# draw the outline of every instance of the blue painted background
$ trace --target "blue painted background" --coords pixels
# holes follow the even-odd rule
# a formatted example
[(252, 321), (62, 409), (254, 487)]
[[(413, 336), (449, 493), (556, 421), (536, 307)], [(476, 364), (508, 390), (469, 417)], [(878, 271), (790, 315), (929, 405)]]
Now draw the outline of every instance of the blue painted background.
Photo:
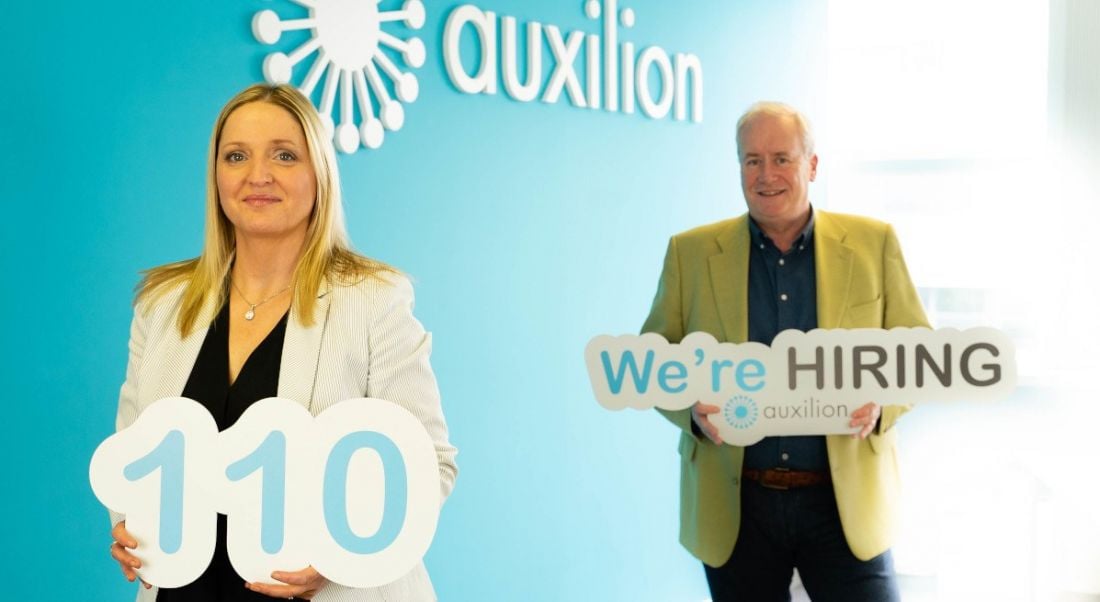
[[(710, 0), (690, 3), (632, 0), (638, 24), (619, 39), (699, 55), (706, 77), (702, 125), (580, 109), (567, 104), (517, 103), (504, 96), (465, 96), (449, 84), (440, 56), (444, 17), (458, 3), (429, 1), (422, 35), (429, 60), (417, 71), (421, 92), (399, 132), (388, 132), (383, 148), (340, 157), (350, 232), (359, 250), (402, 268), (415, 279), (418, 316), (436, 338), (433, 358), (460, 467), (456, 490), (445, 506), (427, 565), (443, 600), (700, 600), (706, 597), (701, 567), (677, 544), (678, 466), (675, 430), (653, 413), (610, 413), (596, 406), (581, 361), (584, 344), (593, 334), (636, 332), (652, 298), (669, 234), (744, 211), (737, 183), (733, 125), (741, 110), (758, 98), (783, 98), (814, 113), (823, 75), (824, 3), (810, 0)], [(213, 121), (224, 100), (261, 77), (260, 64), (269, 49), (252, 39), (249, 19), (265, 7), (288, 15), (302, 10), (284, 1), (16, 3), (6, 7), (0, 45), (6, 68), (0, 140), (4, 295), (3, 383), (5, 413), (0, 439), (6, 473), (0, 534), (5, 599), (130, 599), (132, 590), (107, 554), (109, 523), (86, 481), (91, 451), (112, 431), (118, 387), (123, 380), (132, 290), (140, 269), (196, 255), (201, 245), (205, 150)], [(479, 0), (478, 7), (505, 15), (594, 33), (601, 26), (584, 18), (582, 0)]]

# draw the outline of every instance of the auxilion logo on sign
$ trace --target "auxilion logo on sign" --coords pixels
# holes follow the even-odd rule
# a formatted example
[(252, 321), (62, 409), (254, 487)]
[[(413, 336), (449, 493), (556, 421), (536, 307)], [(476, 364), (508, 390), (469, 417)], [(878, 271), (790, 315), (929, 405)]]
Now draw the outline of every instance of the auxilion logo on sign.
[[(649, 118), (702, 121), (703, 71), (700, 59), (691, 53), (670, 53), (655, 45), (638, 50), (631, 41), (619, 42), (619, 28), (631, 29), (637, 20), (633, 8), (618, 8), (618, 0), (588, 0), (583, 3), (584, 15), (591, 20), (602, 20), (602, 32), (564, 31), (559, 27), (535, 21), (526, 22), (526, 44), (520, 49), (517, 20), (467, 3), (452, 9), (445, 20), (441, 55), (451, 82), (461, 93), (496, 95), (498, 78), (502, 80), (505, 93), (515, 101), (557, 103), (564, 92), (572, 106), (633, 114), (638, 106)], [(318, 110), (339, 151), (352, 154), (362, 146), (377, 150), (384, 141), (385, 130), (396, 131), (402, 127), (405, 115), (402, 103), (413, 103), (419, 95), (419, 83), (415, 74), (402, 71), (392, 57), (400, 57), (406, 68), (420, 68), (426, 59), (426, 47), (419, 37), (401, 38), (384, 29), (386, 23), (401, 22), (412, 31), (422, 29), (426, 17), (422, 0), (406, 0), (399, 9), (381, 10), (378, 0), (290, 0), (308, 9), (308, 17), (285, 19), (272, 10), (262, 10), (253, 16), (252, 31), (258, 42), (275, 45), (286, 31), (308, 30), (312, 37), (288, 53), (273, 51), (263, 61), (263, 75), (269, 83), (294, 83), (306, 96), (312, 97), (319, 84), (322, 89)], [(468, 26), (478, 41), (475, 72), (469, 73), (461, 62), (463, 32)], [(544, 72), (544, 39), (551, 52)], [(339, 97), (339, 121), (332, 117)], [(520, 77), (521, 54), (525, 70)]]

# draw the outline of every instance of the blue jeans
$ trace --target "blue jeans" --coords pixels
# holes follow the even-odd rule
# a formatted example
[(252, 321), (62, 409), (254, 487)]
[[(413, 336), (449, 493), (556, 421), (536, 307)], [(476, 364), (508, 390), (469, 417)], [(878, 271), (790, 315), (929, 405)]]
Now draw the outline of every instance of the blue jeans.
[(789, 602), (793, 569), (797, 568), (807, 592), (814, 602), (901, 602), (890, 551), (863, 562), (852, 554), (843, 534), (832, 487), (828, 485), (781, 490), (767, 489), (750, 480), (743, 480), (740, 533), (731, 557), (724, 566), (716, 568), (704, 565), (713, 602)]

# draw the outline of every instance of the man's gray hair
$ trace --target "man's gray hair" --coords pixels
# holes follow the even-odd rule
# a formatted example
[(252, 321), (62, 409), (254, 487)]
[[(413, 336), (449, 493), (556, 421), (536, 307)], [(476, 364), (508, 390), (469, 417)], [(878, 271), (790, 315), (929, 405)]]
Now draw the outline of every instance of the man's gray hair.
[(810, 158), (814, 153), (814, 140), (812, 128), (807, 117), (793, 107), (784, 103), (772, 101), (759, 101), (750, 106), (739, 119), (736, 126), (736, 134), (739, 158), (741, 154), (741, 138), (744, 127), (751, 121), (757, 117), (763, 115), (792, 118), (800, 135), (805, 156)]

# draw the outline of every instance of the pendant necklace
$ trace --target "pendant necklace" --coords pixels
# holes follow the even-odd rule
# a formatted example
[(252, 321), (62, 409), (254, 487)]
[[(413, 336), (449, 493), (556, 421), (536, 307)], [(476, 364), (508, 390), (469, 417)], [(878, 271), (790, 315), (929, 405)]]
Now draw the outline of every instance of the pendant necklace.
[(286, 287), (257, 303), (253, 303), (247, 299), (232, 279), (231, 280), (231, 284), (241, 298), (249, 305), (249, 309), (244, 313), (244, 318), (249, 321), (253, 320), (255, 316), (255, 312), (256, 308), (268, 302), (291, 288), (289, 284)]

